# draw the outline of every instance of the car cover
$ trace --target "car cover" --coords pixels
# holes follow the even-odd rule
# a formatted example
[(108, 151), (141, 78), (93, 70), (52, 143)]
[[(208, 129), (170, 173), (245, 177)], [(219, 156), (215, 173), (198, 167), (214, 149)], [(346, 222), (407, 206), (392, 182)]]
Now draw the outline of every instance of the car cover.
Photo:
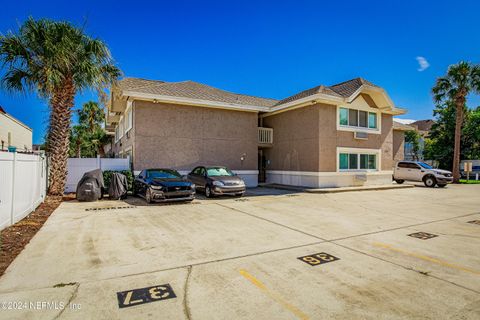
[(102, 171), (100, 169), (96, 169), (85, 173), (82, 178), (77, 185), (76, 193), (76, 197), (78, 201), (96, 201), (102, 197), (102, 190), (105, 188), (104, 183)]
[(128, 185), (126, 176), (120, 173), (114, 172), (111, 177), (108, 192), (110, 198), (118, 200), (126, 197), (128, 188)]

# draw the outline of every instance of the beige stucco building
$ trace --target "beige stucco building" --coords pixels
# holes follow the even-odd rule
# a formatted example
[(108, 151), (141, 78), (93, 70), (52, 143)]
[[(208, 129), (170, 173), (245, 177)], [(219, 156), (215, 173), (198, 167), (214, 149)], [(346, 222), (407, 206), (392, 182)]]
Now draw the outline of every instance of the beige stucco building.
[(353, 79), (333, 86), (318, 86), (304, 91), (282, 100), (268, 99), (236, 94), (191, 81), (169, 82), (127, 78), (120, 81), (112, 90), (112, 95), (107, 117), (108, 127), (115, 136), (111, 152), (118, 157), (131, 156), (134, 171), (156, 167), (168, 167), (186, 173), (198, 165), (225, 165), (246, 179), (248, 185), (254, 186), (259, 182), (273, 183), (313, 187), (326, 187), (391, 183), (393, 161), (402, 158), (403, 149), (399, 145), (403, 143), (403, 133), (395, 133), (392, 116), (406, 113), (393, 104), (384, 89), (360, 78)]
[(10, 147), (15, 147), (17, 151), (26, 151), (24, 152), (32, 151), (32, 129), (10, 115), (0, 106), (0, 150), (6, 150)]

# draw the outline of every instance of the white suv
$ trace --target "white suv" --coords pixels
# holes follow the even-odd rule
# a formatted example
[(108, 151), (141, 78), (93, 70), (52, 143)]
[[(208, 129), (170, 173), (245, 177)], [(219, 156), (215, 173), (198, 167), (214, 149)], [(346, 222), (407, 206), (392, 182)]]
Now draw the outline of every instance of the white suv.
[(398, 184), (402, 184), (405, 180), (414, 181), (424, 182), (425, 186), (430, 187), (435, 187), (436, 184), (439, 187), (444, 187), (453, 180), (452, 174), (450, 171), (435, 169), (426, 163), (414, 161), (399, 161), (395, 166), (394, 171), (393, 178)]

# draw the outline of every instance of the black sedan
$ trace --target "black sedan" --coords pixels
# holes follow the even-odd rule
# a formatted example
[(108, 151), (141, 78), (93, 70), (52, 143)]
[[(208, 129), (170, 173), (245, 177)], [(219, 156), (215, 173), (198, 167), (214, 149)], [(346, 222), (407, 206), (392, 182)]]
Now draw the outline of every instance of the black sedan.
[(192, 201), (195, 196), (195, 184), (183, 178), (177, 171), (169, 169), (147, 169), (142, 171), (135, 179), (134, 184), (134, 194), (145, 198), (148, 204), (154, 201), (158, 202), (181, 201)]
[(245, 182), (228, 168), (221, 166), (208, 166), (210, 167), (200, 166), (193, 169), (188, 175), (188, 179), (197, 185), (197, 189), (202, 189), (207, 197), (212, 197), (216, 195), (233, 195), (242, 196), (246, 190)]

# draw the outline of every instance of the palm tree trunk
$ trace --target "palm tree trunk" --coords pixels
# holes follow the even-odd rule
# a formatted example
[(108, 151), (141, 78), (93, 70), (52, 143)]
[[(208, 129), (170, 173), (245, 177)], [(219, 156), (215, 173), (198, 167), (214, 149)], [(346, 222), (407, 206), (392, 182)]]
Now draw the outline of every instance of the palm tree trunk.
[(75, 90), (72, 79), (66, 79), (63, 86), (57, 91), (53, 95), (50, 101), (51, 106), (50, 123), (50, 130), (49, 139), (51, 163), (49, 179), (49, 188), (48, 193), (51, 195), (63, 195), (66, 182), (67, 172), (67, 159), (68, 159), (71, 113), (74, 102)]
[(98, 155), (102, 158), (106, 157), (105, 156), (104, 148), (102, 144), (101, 143), (98, 147), (97, 152)]
[(460, 177), (460, 160), (461, 136), (463, 120), (463, 116), (464, 100), (461, 99), (457, 99), (456, 104), (456, 124), (455, 129), (454, 146), (453, 167), (452, 171), (453, 173), (453, 183), (459, 183)]

